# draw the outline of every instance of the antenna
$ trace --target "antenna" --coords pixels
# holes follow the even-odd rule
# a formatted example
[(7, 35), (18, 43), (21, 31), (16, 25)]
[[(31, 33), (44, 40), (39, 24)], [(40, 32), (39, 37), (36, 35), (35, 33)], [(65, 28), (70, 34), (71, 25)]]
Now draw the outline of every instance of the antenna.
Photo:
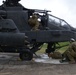
[(2, 3), (6, 2), (3, 0)]

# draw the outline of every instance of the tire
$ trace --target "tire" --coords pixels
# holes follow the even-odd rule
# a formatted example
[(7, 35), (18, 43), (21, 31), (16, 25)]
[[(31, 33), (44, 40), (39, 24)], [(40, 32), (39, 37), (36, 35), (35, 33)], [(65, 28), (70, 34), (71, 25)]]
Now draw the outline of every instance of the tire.
[(20, 59), (23, 60), (28, 61), (32, 60), (33, 56), (33, 53), (30, 51), (24, 51), (26, 52), (21, 52), (19, 55)]

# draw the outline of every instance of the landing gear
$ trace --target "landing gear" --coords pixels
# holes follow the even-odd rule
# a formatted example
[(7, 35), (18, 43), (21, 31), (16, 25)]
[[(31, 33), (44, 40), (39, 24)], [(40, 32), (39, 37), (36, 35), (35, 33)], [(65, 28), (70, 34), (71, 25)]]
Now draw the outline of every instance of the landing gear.
[(55, 43), (51, 42), (49, 42), (46, 50), (46, 53), (53, 53), (55, 51), (55, 47), (56, 47)]
[(21, 52), (19, 55), (20, 59), (22, 60), (29, 61), (33, 58), (33, 53), (32, 52), (28, 50), (28, 51)]

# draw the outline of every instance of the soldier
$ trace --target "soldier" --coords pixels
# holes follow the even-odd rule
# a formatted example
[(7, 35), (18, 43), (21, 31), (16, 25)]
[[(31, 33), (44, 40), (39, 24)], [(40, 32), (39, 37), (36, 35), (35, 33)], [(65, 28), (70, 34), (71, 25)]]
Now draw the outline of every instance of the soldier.
[(56, 51), (52, 53), (48, 53), (48, 57), (50, 58), (51, 57), (54, 59), (61, 59), (62, 58), (62, 54), (60, 52)]
[(63, 56), (63, 58), (62, 61), (65, 57), (66, 61), (68, 58), (70, 64), (71, 62), (71, 64), (75, 63), (76, 55), (76, 42), (72, 37), (71, 42), (71, 43), (68, 48), (64, 53)]
[(31, 30), (40, 30), (38, 29), (39, 27), (39, 23), (38, 18), (36, 14), (33, 14), (31, 18), (30, 18), (28, 22), (29, 24), (32, 28)]

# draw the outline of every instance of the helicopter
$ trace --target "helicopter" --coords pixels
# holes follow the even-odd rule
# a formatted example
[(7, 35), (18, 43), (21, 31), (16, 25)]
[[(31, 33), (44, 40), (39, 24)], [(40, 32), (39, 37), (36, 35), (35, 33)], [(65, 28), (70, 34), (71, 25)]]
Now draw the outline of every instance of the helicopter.
[[(56, 43), (61, 42), (65, 42), (70, 41), (71, 38), (74, 38), (76, 41), (76, 28), (74, 28), (71, 26), (64, 20), (55, 16), (50, 14), (51, 11), (47, 10), (31, 9), (26, 8), (22, 6), (19, 2), (21, 0), (6, 0), (2, 2), (4, 3), (0, 6), (0, 52), (8, 52), (13, 53), (11, 52), (18, 53), (16, 52), (20, 53), (19, 56), (22, 60), (31, 60), (33, 58), (33, 54), (39, 50), (40, 46), (41, 46), (45, 43), (49, 44), (48, 45), (47, 49), (46, 50), (47, 53), (49, 53), (53, 51), (51, 50), (55, 51), (56, 47)], [(29, 24), (28, 25), (28, 21), (30, 17), (34, 12), (38, 17), (38, 20), (39, 18), (41, 24), (38, 31), (31, 31), (31, 28)], [(30, 46), (32, 47), (30, 48), (27, 47), (27, 42), (25, 41), (28, 41)], [(53, 45), (53, 49), (52, 47)]]

